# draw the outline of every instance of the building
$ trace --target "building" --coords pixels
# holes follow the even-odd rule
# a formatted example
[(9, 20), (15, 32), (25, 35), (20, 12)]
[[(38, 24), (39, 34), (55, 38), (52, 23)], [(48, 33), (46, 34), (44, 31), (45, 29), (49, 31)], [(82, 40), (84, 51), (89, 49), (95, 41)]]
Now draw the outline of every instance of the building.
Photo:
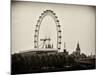
[(81, 51), (80, 46), (78, 41), (77, 45), (76, 50), (71, 54), (75, 56), (73, 57), (79, 58), (81, 54)]
[(64, 53), (67, 55), (70, 53), (66, 50), (66, 43), (64, 43), (64, 47), (63, 52)]

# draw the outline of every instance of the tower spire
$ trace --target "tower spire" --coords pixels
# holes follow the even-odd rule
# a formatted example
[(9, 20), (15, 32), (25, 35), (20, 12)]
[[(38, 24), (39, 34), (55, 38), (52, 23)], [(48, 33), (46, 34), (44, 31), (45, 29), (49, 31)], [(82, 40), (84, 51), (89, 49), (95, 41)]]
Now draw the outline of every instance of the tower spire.
[(80, 51), (79, 41), (78, 41), (76, 50), (79, 51)]
[(81, 49), (80, 48), (79, 41), (78, 41), (76, 49), (76, 51), (80, 56)]

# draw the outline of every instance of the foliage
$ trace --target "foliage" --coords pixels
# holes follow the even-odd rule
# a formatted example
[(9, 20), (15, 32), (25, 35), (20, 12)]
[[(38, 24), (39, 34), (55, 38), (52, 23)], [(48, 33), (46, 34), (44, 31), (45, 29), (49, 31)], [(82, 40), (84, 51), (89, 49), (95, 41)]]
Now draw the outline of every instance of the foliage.
[(16, 72), (16, 71), (20, 73), (20, 72), (24, 71), (22, 72), (29, 71), (34, 71), (38, 69), (39, 70), (43, 69), (44, 68), (61, 68), (66, 66), (71, 65), (75, 63), (74, 58), (70, 56), (63, 53), (48, 54), (47, 53), (39, 54), (29, 53), (31, 54), (18, 53), (20, 54), (16, 54), (12, 55), (12, 72)]

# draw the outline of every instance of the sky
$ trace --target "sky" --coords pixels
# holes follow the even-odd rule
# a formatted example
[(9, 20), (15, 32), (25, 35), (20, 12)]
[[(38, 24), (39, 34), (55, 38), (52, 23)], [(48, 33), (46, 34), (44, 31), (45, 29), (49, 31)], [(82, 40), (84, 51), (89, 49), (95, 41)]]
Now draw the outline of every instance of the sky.
[[(16, 2), (12, 2), (12, 22), (11, 28), (12, 28), (11, 32), (12, 36), (11, 40), (12, 48), (11, 46), (12, 53), (20, 52), (23, 51), (34, 50), (34, 31), (36, 27), (35, 26), (39, 17), (43, 11), (47, 10), (51, 10), (55, 12), (56, 14), (57, 17), (58, 15), (59, 22), (61, 26), (62, 34), (61, 32), (62, 37), (61, 41), (62, 41), (61, 47), (61, 51), (63, 50), (64, 46), (64, 41), (66, 44), (66, 48), (69, 53), (73, 53), (71, 52), (75, 51), (78, 42), (79, 42), (81, 50), (81, 53), (84, 53), (88, 55), (93, 54), (95, 54), (96, 49), (95, 44), (95, 35), (96, 17), (96, 10), (95, 6), (88, 6), (80, 5), (62, 4), (47, 3), (29, 2), (22, 2), (14, 1)], [(51, 43), (53, 43), (55, 49), (56, 47), (57, 36), (56, 25), (54, 20), (51, 16), (47, 15), (43, 20), (41, 24), (40, 31), (39, 29), (40, 34), (39, 35), (39, 39), (44, 38), (51, 38)], [(39, 42), (39, 46), (41, 43), (43, 42)]]

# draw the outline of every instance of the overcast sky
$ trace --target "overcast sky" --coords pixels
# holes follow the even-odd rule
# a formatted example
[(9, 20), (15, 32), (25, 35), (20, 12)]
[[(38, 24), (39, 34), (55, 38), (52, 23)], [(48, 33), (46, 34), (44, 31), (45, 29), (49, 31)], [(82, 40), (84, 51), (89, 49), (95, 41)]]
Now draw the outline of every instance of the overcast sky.
[[(12, 2), (12, 53), (17, 52), (33, 49), (34, 49), (34, 34), (35, 26), (39, 17), (43, 11), (48, 10), (52, 10), (56, 13), (56, 17), (57, 15), (60, 22), (62, 33), (62, 40), (61, 49), (63, 49), (64, 43), (65, 41), (66, 43), (66, 48), (71, 54), (74, 50), (75, 51), (78, 40), (81, 48), (81, 52), (86, 54), (88, 55), (92, 53), (95, 54), (95, 49), (96, 51), (95, 44), (95, 17), (96, 13), (95, 8), (94, 6), (87, 6), (77, 5), (59, 4), (42, 3), (26, 2)], [(50, 42), (54, 44), (54, 47), (56, 47), (56, 41), (57, 37), (56, 25), (53, 18), (50, 16), (46, 16), (43, 20), (41, 25), (39, 37), (40, 38), (50, 37), (52, 41)]]

